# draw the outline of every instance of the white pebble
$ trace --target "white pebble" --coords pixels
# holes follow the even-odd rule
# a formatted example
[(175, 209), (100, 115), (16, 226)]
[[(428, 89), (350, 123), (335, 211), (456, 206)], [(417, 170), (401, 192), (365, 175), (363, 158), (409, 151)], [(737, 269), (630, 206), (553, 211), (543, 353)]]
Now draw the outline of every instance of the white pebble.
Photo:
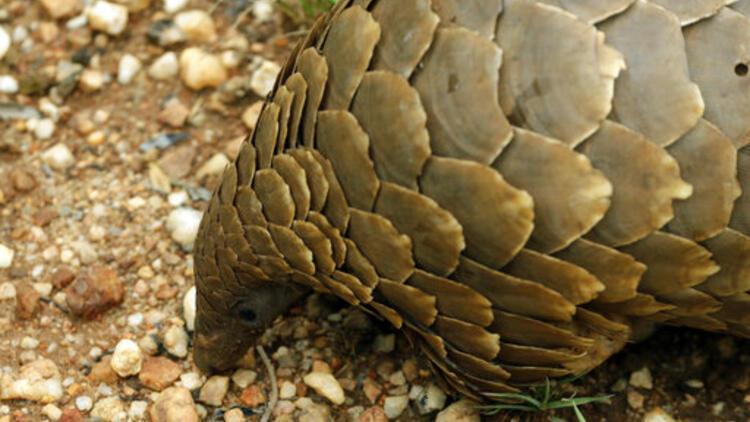
[(317, 393), (330, 401), (334, 404), (339, 405), (343, 404), (345, 400), (344, 392), (340, 384), (332, 374), (320, 372), (313, 372), (304, 376), (303, 380), (305, 384), (314, 389)]
[(20, 347), (24, 349), (36, 349), (38, 346), (40, 342), (36, 339), (28, 336), (26, 336), (22, 338), (20, 343)]
[(118, 35), (124, 31), (128, 22), (128, 11), (127, 7), (102, 0), (98, 0), (88, 9), (86, 15), (91, 28), (105, 32), (111, 35)]
[(383, 408), (387, 417), (390, 419), (394, 419), (400, 416), (404, 411), (408, 405), (409, 400), (407, 395), (401, 395), (399, 396), (390, 396), (385, 399)]
[(447, 398), (445, 393), (438, 387), (434, 384), (429, 384), (422, 392), (416, 400), (420, 414), (424, 415), (434, 411), (443, 409)]
[(261, 97), (265, 97), (270, 93), (281, 70), (281, 67), (276, 63), (265, 59), (253, 74), (250, 81), (250, 86), (251, 90)]
[(37, 283), (33, 283), (32, 287), (33, 287), (35, 291), (39, 293), (42, 297), (46, 298), (50, 298), (49, 297), (53, 289), (53, 285), (50, 283), (43, 282), (39, 282)]
[(6, 246), (0, 243), (0, 268), (7, 268), (11, 266), (14, 256), (14, 251)]
[(45, 118), (38, 120), (34, 128), (34, 134), (36, 138), (41, 140), (48, 139), (52, 136), (55, 130), (55, 124), (53, 120), (48, 118)]
[(4, 28), (0, 26), (0, 59), (2, 59), (5, 55), (9, 49), (11, 44), (11, 37)]
[(254, 383), (257, 377), (257, 372), (247, 369), (237, 369), (231, 377), (232, 381), (241, 388), (244, 388), (253, 383)]
[(145, 420), (146, 416), (146, 412), (148, 407), (148, 401), (137, 400), (132, 402), (131, 403), (128, 412), (128, 417), (132, 420)]
[(0, 285), (0, 300), (4, 300), (15, 299), (16, 295), (16, 290), (14, 286), (11, 282), (5, 282)]
[(183, 328), (179, 326), (170, 326), (164, 335), (164, 341), (163, 339), (164, 346), (169, 353), (174, 356), (180, 358), (185, 358), (188, 353), (188, 345), (189, 337)]
[(194, 329), (196, 310), (196, 287), (192, 286), (186, 293), (183, 299), (183, 314), (187, 330), (192, 332)]
[(185, 207), (180, 207), (171, 211), (167, 219), (166, 228), (173, 240), (180, 244), (183, 248), (189, 251), (192, 250), (193, 244), (197, 235), (198, 230), (202, 216), (201, 212), (191, 208)]
[(134, 56), (130, 54), (126, 54), (121, 57), (118, 66), (118, 74), (117, 79), (119, 84), (125, 85), (129, 84), (135, 77), (142, 67), (140, 60)]
[(82, 28), (88, 24), (88, 20), (87, 15), (83, 14), (70, 19), (65, 24), (66, 29), (71, 30)]
[(139, 313), (135, 313), (128, 316), (128, 325), (132, 327), (137, 327), (141, 325), (144, 319), (143, 314)]
[[(60, 372), (54, 362), (48, 359), (40, 359), (29, 363), (21, 367), (17, 376), (12, 376), (4, 374), (2, 378), (2, 388), (0, 388), (0, 401), (5, 400), (20, 399), (31, 400), (46, 403), (50, 403), (58, 401), (63, 395), (63, 388), (60, 379)], [(23, 360), (24, 356), (27, 352), (23, 352), (18, 356)]]
[(184, 204), (188, 201), (189, 197), (186, 191), (177, 191), (168, 195), (168, 203), (173, 207), (178, 207)]
[(126, 377), (137, 374), (140, 372), (142, 364), (142, 354), (140, 349), (134, 341), (128, 339), (124, 339), (119, 341), (116, 346), (110, 362), (112, 369), (121, 377)]
[(42, 153), (42, 160), (53, 169), (60, 170), (64, 170), (75, 164), (75, 159), (73, 155), (66, 145), (61, 143), (59, 143)]
[(17, 80), (13, 77), (9, 75), (2, 75), (0, 78), (0, 93), (11, 94), (17, 93), (19, 89), (19, 85)]
[(44, 415), (52, 421), (56, 421), (61, 418), (62, 414), (62, 410), (58, 407), (51, 403), (44, 406), (41, 410)]
[(644, 367), (639, 370), (632, 372), (629, 379), (629, 384), (634, 387), (638, 388), (642, 388), (650, 391), (653, 387), (652, 375), (648, 367)]
[(200, 373), (194, 372), (188, 372), (180, 375), (180, 384), (185, 388), (192, 391), (197, 389), (201, 387), (204, 383), (204, 379)]
[(172, 14), (181, 10), (187, 5), (189, 0), (164, 0), (163, 10), (168, 13)]
[(198, 90), (209, 87), (216, 87), (225, 81), (228, 77), (227, 72), (219, 58), (198, 48), (192, 47), (184, 50), (181, 54), (179, 59), (182, 79), (186, 86), (194, 90)]
[(82, 395), (84, 396), (80, 396), (76, 397), (75, 401), (75, 405), (78, 410), (83, 411), (87, 411), (91, 409), (93, 405), (93, 400), (88, 396)]
[(80, 77), (79, 86), (84, 92), (94, 92), (99, 90), (105, 85), (107, 78), (101, 71), (94, 69), (85, 69), (82, 73)]
[(202, 42), (211, 42), (215, 41), (217, 37), (214, 23), (210, 15), (206, 12), (202, 10), (196, 9), (182, 12), (175, 16), (174, 23), (185, 35), (189, 41)]
[(268, 0), (256, 0), (252, 5), (252, 13), (256, 20), (260, 22), (264, 22), (273, 19), (274, 15), (274, 8), (272, 3)]
[(170, 79), (176, 76), (179, 70), (178, 58), (175, 53), (170, 51), (170, 52), (165, 53), (159, 57), (149, 66), (148, 73), (149, 77), (158, 80), (165, 80)]
[(91, 348), (89, 352), (89, 356), (94, 359), (98, 359), (102, 356), (103, 352), (101, 348), (95, 346)]
[(279, 396), (280, 399), (289, 399), (295, 397), (296, 393), (296, 388), (295, 384), (289, 381), (283, 381), (280, 387)]

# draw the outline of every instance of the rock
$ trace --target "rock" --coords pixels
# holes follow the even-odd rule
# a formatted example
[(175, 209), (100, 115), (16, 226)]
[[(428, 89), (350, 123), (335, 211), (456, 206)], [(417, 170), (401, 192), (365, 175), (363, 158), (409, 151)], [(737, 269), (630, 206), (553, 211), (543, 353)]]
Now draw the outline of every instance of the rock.
[(194, 90), (198, 90), (209, 87), (217, 87), (227, 79), (228, 75), (219, 58), (200, 49), (195, 47), (184, 49), (180, 56), (180, 68), (181, 77), (186, 86)]
[(130, 12), (139, 12), (145, 10), (150, 4), (152, 0), (118, 0), (118, 2), (126, 6)]
[(50, 16), (54, 19), (69, 17), (71, 17), (83, 10), (83, 1), (79, 0), (41, 0), (42, 5)]
[(272, 20), (274, 16), (274, 8), (272, 3), (268, 0), (257, 0), (253, 2), (251, 11), (256, 21), (261, 22), (266, 22)]
[(118, 382), (118, 376), (111, 366), (111, 356), (103, 356), (100, 361), (94, 364), (87, 378), (94, 384), (103, 384), (113, 385)]
[(650, 390), (653, 388), (652, 376), (650, 371), (648, 367), (644, 367), (639, 370), (632, 372), (629, 379), (629, 384), (634, 387), (639, 388)]
[(60, 373), (54, 362), (48, 359), (40, 359), (29, 363), (21, 367), (17, 376), (14, 377), (4, 372), (0, 377), (0, 400), (11, 400), (16, 399), (36, 401), (44, 403), (52, 403), (61, 399), (63, 395), (63, 390)]
[(673, 418), (661, 408), (657, 407), (644, 415), (643, 422), (674, 422)]
[(108, 267), (95, 266), (81, 273), (78, 278), (65, 289), (67, 304), (73, 314), (79, 316), (90, 319), (106, 311), (122, 302), (124, 294), (124, 289), (121, 281), (117, 273)]
[(19, 84), (17, 80), (13, 76), (7, 75), (2, 75), (0, 78), (0, 93), (9, 94), (16, 94), (19, 90)]
[(50, 279), (50, 283), (51, 282), (55, 288), (61, 289), (66, 287), (76, 278), (76, 274), (69, 268), (64, 266), (55, 270)]
[(4, 28), (0, 25), (0, 60), (4, 57), (10, 48), (11, 44), (11, 37)]
[(628, 404), (632, 409), (637, 410), (642, 409), (645, 401), (645, 397), (637, 391), (633, 390), (627, 392), (626, 401), (627, 399)]
[(388, 380), (393, 386), (402, 386), (406, 384), (406, 380), (404, 375), (402, 371), (397, 371), (390, 375), (390, 376)]
[(263, 101), (257, 101), (245, 109), (241, 117), (241, 119), (247, 128), (251, 130), (255, 128), (256, 124), (262, 110), (263, 105)]
[(196, 390), (202, 386), (205, 380), (201, 374), (196, 372), (188, 372), (180, 375), (180, 379), (179, 384), (183, 387), (189, 390)]
[(389, 334), (385, 335), (380, 335), (376, 336), (373, 345), (373, 351), (383, 353), (388, 353), (392, 352), (395, 348), (395, 334)]
[(464, 399), (462, 399), (453, 403), (437, 414), (435, 422), (481, 422), (481, 419), (477, 403)]
[(388, 419), (386, 415), (384, 410), (379, 406), (373, 406), (361, 413), (358, 419), (358, 422), (386, 422)]
[(76, 397), (75, 401), (75, 405), (77, 409), (81, 411), (86, 412), (92, 409), (93, 405), (93, 401), (91, 397), (84, 395)]
[(118, 4), (112, 3), (102, 0), (97, 0), (86, 12), (89, 24), (93, 29), (101, 31), (111, 35), (120, 35), (125, 29), (128, 22), (128, 11), (127, 7)]
[(9, 268), (12, 264), (14, 256), (14, 251), (8, 247), (0, 243), (0, 268)]
[(70, 407), (63, 410), (61, 418), (60, 417), (59, 422), (83, 422), (84, 420), (83, 416), (81, 415), (80, 411), (75, 408)]
[(343, 404), (345, 400), (344, 392), (340, 384), (332, 374), (319, 372), (311, 372), (303, 377), (304, 383), (315, 390), (320, 395), (337, 405)]
[(39, 301), (41, 296), (33, 287), (29, 282), (20, 282), (16, 287), (16, 314), (21, 319), (32, 319), (39, 307)]
[(191, 251), (197, 234), (200, 222), (202, 217), (202, 213), (194, 209), (186, 207), (181, 207), (172, 210), (167, 218), (166, 227), (172, 239), (183, 247), (186, 251)]
[(166, 357), (147, 357), (144, 361), (138, 377), (141, 383), (148, 388), (157, 391), (161, 391), (168, 387), (180, 377), (182, 371), (181, 366)]
[(136, 400), (132, 401), (129, 407), (128, 412), (129, 421), (146, 421), (146, 414), (148, 407), (148, 401)]
[(402, 395), (398, 396), (392, 396), (386, 397), (383, 407), (386, 415), (389, 419), (395, 419), (399, 417), (404, 411), (408, 405), (409, 400), (407, 395)]
[(209, 405), (217, 407), (221, 405), (229, 387), (229, 377), (223, 376), (211, 376), (206, 382), (200, 390), (199, 401)]
[(261, 405), (266, 402), (266, 398), (263, 392), (259, 386), (255, 385), (251, 385), (250, 387), (244, 388), (240, 395), (240, 401), (247, 406), (253, 408), (257, 407)]
[(43, 406), (41, 410), (43, 415), (44, 415), (52, 421), (57, 421), (61, 418), (63, 413), (61, 409), (55, 405), (50, 403)]
[(140, 349), (134, 341), (127, 339), (121, 339), (116, 346), (110, 362), (112, 369), (122, 378), (138, 374), (142, 367), (143, 357)]
[(216, 41), (217, 37), (215, 26), (211, 16), (204, 10), (195, 9), (187, 11), (181, 12), (175, 16), (174, 21), (175, 25), (183, 32), (189, 41), (204, 43), (208, 43)]
[(279, 399), (290, 399), (296, 396), (296, 388), (295, 384), (289, 381), (283, 381), (279, 389)]
[(276, 80), (282, 68), (275, 62), (264, 60), (258, 68), (254, 72), (251, 78), (250, 85), (251, 90), (261, 97), (266, 97), (272, 90)]
[(95, 92), (101, 90), (104, 86), (106, 82), (105, 75), (101, 71), (94, 69), (85, 69), (81, 74), (79, 82), (79, 85), (82, 91), (88, 93)]
[(191, 288), (185, 293), (182, 304), (183, 308), (183, 316), (187, 330), (191, 332), (194, 330), (196, 310), (196, 287), (191, 285)]
[(65, 170), (75, 164), (75, 159), (73, 155), (66, 145), (61, 143), (58, 143), (44, 152), (41, 157), (42, 159), (47, 165), (56, 170)]
[(434, 384), (429, 384), (419, 395), (416, 400), (419, 413), (423, 415), (430, 413), (434, 411), (443, 409), (447, 398), (444, 392)]
[(192, 163), (197, 153), (195, 146), (189, 145), (182, 145), (167, 151), (158, 162), (159, 166), (171, 180), (179, 179), (189, 174), (192, 167)]
[(54, 133), (55, 129), (55, 125), (54, 121), (48, 118), (44, 118), (38, 120), (33, 126), (33, 130), (34, 136), (38, 139), (42, 140), (51, 138)]
[(124, 54), (121, 58), (118, 64), (118, 70), (117, 81), (122, 85), (126, 85), (130, 83), (140, 71), (142, 67), (142, 64), (140, 60), (134, 56), (130, 54)]
[[(29, 192), (35, 188), (37, 184), (33, 174), (27, 169), (20, 167), (14, 167), (11, 171), (9, 177), (11, 184), (16, 191), (23, 193)], [(2, 260), (2, 248), (0, 248), (0, 260)], [(2, 262), (0, 262), (0, 268), (2, 268)]]
[(32, 337), (26, 336), (25, 336), (21, 339), (20, 346), (23, 349), (36, 349), (38, 346), (40, 342), (36, 339)]
[(115, 396), (111, 396), (98, 400), (91, 411), (91, 417), (100, 419), (107, 422), (123, 421), (123, 422), (127, 420), (127, 413), (125, 405), (119, 397)]
[(158, 80), (168, 80), (173, 78), (179, 73), (179, 65), (177, 55), (173, 52), (170, 51), (165, 53), (157, 58), (149, 67), (147, 73), (149, 77)]
[(190, 0), (164, 0), (163, 9), (166, 12), (170, 14), (176, 13), (186, 7)]
[(233, 408), (235, 409), (231, 409), (224, 413), (224, 421), (227, 422), (243, 422), (245, 421), (245, 417), (241, 409), (237, 408)]
[(10, 300), (16, 298), (16, 290), (14, 285), (10, 282), (4, 282), (0, 284), (0, 300)]
[(216, 176), (221, 175), (224, 171), (227, 165), (230, 164), (230, 161), (226, 155), (222, 153), (216, 153), (197, 170), (196, 175), (196, 179), (200, 180), (208, 176)]
[(382, 388), (377, 382), (370, 378), (366, 378), (363, 382), (363, 392), (370, 402), (374, 404), (380, 396), (382, 392)]
[(247, 369), (238, 369), (233, 373), (231, 378), (233, 382), (241, 388), (244, 388), (253, 383), (254, 383), (257, 377), (257, 372)]
[(188, 344), (189, 338), (183, 327), (175, 325), (173, 325), (168, 328), (164, 334), (163, 343), (167, 351), (172, 355), (179, 358), (185, 358), (188, 353)]
[(173, 127), (178, 128), (183, 126), (190, 113), (190, 111), (178, 98), (174, 97), (167, 101), (157, 117), (159, 121)]
[(152, 422), (198, 422), (199, 418), (190, 391), (184, 388), (176, 387), (170, 387), (163, 391), (155, 401), (149, 411)]

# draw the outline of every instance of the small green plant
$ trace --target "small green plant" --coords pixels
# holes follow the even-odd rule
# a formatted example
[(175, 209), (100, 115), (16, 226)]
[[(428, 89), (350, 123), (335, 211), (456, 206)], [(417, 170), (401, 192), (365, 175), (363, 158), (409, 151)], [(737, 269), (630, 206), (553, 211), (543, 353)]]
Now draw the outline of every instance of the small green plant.
[[(478, 407), (486, 414), (493, 415), (505, 410), (511, 411), (532, 412), (542, 412), (555, 409), (572, 408), (578, 422), (587, 422), (579, 407), (587, 404), (596, 403), (610, 403), (611, 395), (606, 395), (590, 397), (576, 397), (574, 393), (567, 397), (553, 393), (552, 384), (548, 378), (542, 387), (532, 387), (528, 393), (491, 393), (487, 395), (505, 402)], [(577, 377), (569, 379), (561, 380), (558, 384), (564, 384), (574, 381)], [(563, 420), (558, 418), (551, 419), (556, 422)]]
[(330, 10), (335, 4), (337, 0), (278, 0), (277, 3), (281, 10), (285, 14), (296, 23), (300, 24), (314, 20), (317, 16)]

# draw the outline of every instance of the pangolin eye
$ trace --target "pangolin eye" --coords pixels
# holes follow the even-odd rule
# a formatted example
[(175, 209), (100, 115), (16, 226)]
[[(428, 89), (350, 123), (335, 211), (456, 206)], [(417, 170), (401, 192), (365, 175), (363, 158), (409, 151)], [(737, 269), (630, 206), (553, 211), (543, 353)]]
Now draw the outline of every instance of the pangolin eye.
[(249, 308), (241, 308), (238, 313), (239, 317), (245, 321), (248, 322), (253, 322), (256, 320), (257, 316), (254, 310)]

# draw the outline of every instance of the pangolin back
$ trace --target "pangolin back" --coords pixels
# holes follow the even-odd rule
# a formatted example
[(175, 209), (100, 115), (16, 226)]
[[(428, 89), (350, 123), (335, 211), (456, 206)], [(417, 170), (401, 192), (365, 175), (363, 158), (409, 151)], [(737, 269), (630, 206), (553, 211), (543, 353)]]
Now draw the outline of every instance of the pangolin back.
[(538, 0), (340, 0), (332, 12), (320, 19), (286, 64), (252, 134), (225, 175), (207, 210), (196, 248), (200, 312), (211, 312), (200, 297), (230, 301), (241, 274), (261, 283), (290, 280), (336, 296), (392, 323), (417, 344), (449, 386), (479, 399), (486, 393), (515, 391), (521, 385), (591, 370), (620, 348), (632, 337), (631, 322), (645, 320), (741, 335), (750, 335), (750, 155), (746, 147), (750, 125), (750, 0)]

